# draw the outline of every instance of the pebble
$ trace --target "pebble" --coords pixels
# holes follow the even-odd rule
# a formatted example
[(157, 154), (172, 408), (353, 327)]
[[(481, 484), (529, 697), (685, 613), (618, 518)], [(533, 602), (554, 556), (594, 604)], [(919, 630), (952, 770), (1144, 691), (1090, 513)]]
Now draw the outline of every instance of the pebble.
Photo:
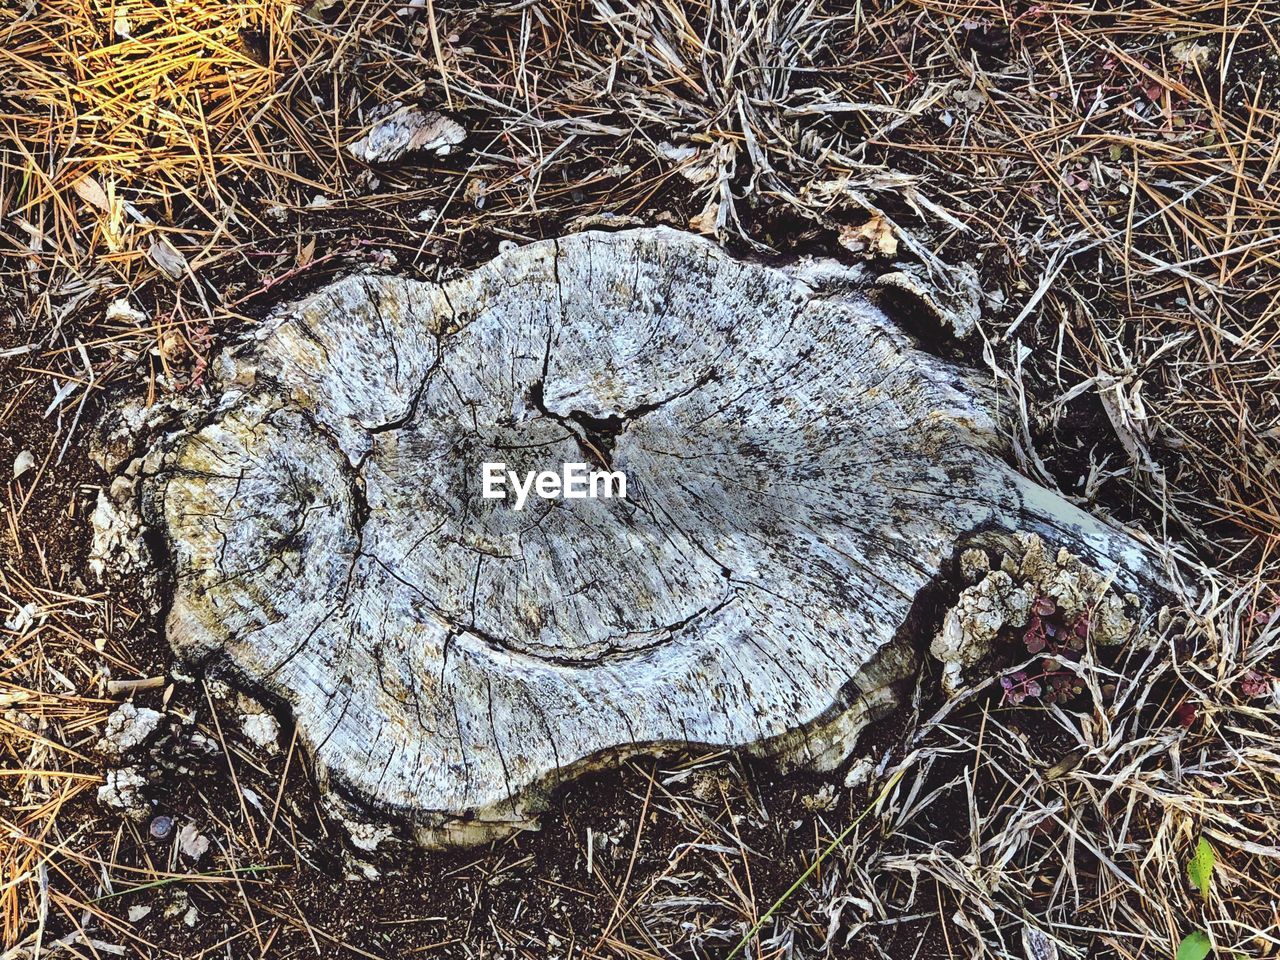
[(13, 467), (13, 478), (17, 479), (35, 466), (35, 458), (33, 454), (30, 450), (24, 450), (19, 453), (15, 459)]
[(193, 823), (186, 823), (179, 829), (178, 843), (181, 854), (197, 862), (210, 849), (210, 840), (199, 832)]

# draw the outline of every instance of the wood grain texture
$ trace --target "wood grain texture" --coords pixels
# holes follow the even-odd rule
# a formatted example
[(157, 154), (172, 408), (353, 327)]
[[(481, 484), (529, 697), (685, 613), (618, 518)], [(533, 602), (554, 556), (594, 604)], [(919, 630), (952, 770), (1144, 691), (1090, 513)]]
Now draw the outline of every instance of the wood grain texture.
[[(478, 837), (473, 828), (522, 822), (554, 784), (624, 755), (690, 744), (736, 747), (816, 766), (839, 759), (856, 729), (889, 705), (916, 668), (920, 638), (906, 628), (914, 603), (964, 545), (984, 531), (1031, 529), (1133, 582), (1147, 563), (1138, 544), (1018, 476), (1004, 463), (991, 400), (975, 376), (919, 351), (857, 288), (858, 275), (826, 263), (783, 269), (737, 261), (704, 240), (660, 228), (532, 243), (443, 285), (384, 277), (343, 279), (283, 312), (218, 364), (222, 400), (204, 422), (172, 439), (162, 468), (146, 481), (147, 515), (169, 541), (175, 581), (167, 636), (182, 658), (218, 664), (287, 705), (326, 785), (350, 808), (416, 825), (423, 840)], [(525, 510), (481, 497), (481, 463), (498, 460), (521, 472), (603, 460), (628, 474), (628, 499), (532, 500)]]

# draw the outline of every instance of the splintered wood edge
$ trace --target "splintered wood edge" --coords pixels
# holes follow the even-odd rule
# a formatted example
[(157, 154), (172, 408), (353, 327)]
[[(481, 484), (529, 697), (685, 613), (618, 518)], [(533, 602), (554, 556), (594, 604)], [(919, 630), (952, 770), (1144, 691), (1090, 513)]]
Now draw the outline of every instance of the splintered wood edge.
[[(217, 666), (288, 707), (329, 794), (359, 842), (374, 845), (398, 820), (428, 843), (471, 842), (528, 822), (552, 787), (627, 756), (693, 747), (738, 749), (812, 767), (838, 763), (861, 727), (893, 706), (926, 638), (909, 636), (914, 607), (968, 541), (988, 531), (1035, 530), (1134, 583), (1150, 575), (1145, 547), (1008, 469), (988, 394), (969, 373), (920, 351), (831, 263), (786, 270), (733, 259), (708, 241), (662, 228), (578, 235), (522, 247), (443, 285), (363, 276), (336, 282), (286, 310), (216, 365), (223, 396), (208, 416), (170, 440), (163, 464), (144, 484), (147, 521), (165, 532), (175, 570), (167, 636), (180, 657)], [(600, 458), (629, 476), (628, 499), (539, 501), (523, 509), (478, 495), (481, 462), (500, 460), (521, 471)]]

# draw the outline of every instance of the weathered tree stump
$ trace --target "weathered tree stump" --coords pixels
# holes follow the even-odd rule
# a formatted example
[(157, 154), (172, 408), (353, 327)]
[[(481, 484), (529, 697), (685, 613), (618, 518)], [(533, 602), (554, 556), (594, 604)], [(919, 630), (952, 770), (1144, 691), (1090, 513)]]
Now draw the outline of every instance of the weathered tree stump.
[[(219, 362), (220, 404), (201, 423), (171, 438), (161, 467), (145, 480), (146, 519), (165, 533), (175, 576), (167, 637), (182, 659), (219, 666), (289, 707), (326, 786), (350, 810), (416, 824), (423, 840), (468, 839), (524, 820), (550, 786), (634, 752), (696, 745), (732, 747), (818, 766), (841, 758), (852, 733), (892, 704), (918, 663), (913, 611), (960, 549), (985, 531), (1035, 530), (1127, 578), (1145, 564), (1136, 543), (1020, 477), (1003, 462), (993, 400), (977, 377), (917, 349), (857, 287), (857, 274), (826, 264), (784, 270), (735, 260), (710, 243), (670, 230), (588, 233), (517, 249), (447, 284), (359, 276), (333, 284), (284, 312)], [(481, 466), (489, 461), (521, 473), (581, 463), (626, 474), (626, 498), (485, 499)]]

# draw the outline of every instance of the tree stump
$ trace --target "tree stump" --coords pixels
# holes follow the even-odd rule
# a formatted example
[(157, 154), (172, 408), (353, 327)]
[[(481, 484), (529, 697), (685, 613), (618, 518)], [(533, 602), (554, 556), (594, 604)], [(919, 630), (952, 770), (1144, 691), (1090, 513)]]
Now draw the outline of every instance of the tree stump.
[[(841, 758), (858, 728), (893, 705), (928, 640), (913, 619), (962, 547), (989, 531), (1037, 530), (1130, 582), (1147, 563), (1137, 543), (1019, 476), (1004, 463), (994, 400), (975, 375), (919, 350), (862, 291), (858, 272), (824, 263), (785, 269), (736, 260), (709, 242), (662, 228), (531, 243), (443, 285), (377, 276), (343, 279), (279, 314), (217, 364), (218, 406), (169, 440), (161, 464), (144, 479), (144, 518), (165, 535), (174, 576), (167, 637), (183, 660), (223, 671), (287, 707), (332, 799), (354, 817), (411, 824), (424, 842), (476, 839), (526, 821), (550, 787), (625, 756), (693, 745), (732, 748), (822, 767)], [(626, 497), (515, 500), (484, 497), (482, 466), (495, 461), (520, 474), (580, 463), (626, 475)]]

